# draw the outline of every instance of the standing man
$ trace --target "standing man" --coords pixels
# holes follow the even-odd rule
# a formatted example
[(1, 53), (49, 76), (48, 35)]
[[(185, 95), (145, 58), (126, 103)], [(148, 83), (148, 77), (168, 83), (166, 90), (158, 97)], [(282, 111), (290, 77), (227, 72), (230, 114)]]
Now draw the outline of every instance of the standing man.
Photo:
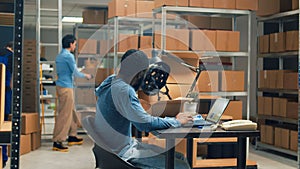
[[(4, 48), (0, 50), (0, 63), (4, 64), (6, 68), (5, 89), (5, 105), (4, 110), (5, 108), (5, 113), (4, 120), (7, 121), (8, 119), (9, 114), (11, 114), (12, 93), (12, 81), (13, 63), (13, 42), (10, 42), (6, 44)], [(3, 168), (4, 168), (8, 159), (7, 152), (7, 147), (5, 144), (3, 147), (2, 145)]]
[(91, 79), (93, 77), (89, 74), (85, 74), (78, 71), (77, 66), (75, 62), (74, 55), (70, 52), (74, 52), (76, 45), (76, 38), (72, 35), (65, 35), (62, 40), (62, 46), (63, 48), (61, 52), (57, 55), (56, 60), (56, 66), (58, 79), (56, 82), (56, 89), (58, 97), (58, 115), (56, 119), (53, 136), (53, 151), (67, 152), (69, 147), (64, 146), (62, 142), (66, 140), (68, 135), (68, 146), (75, 145), (80, 145), (83, 143), (83, 139), (77, 137), (77, 125), (78, 121), (75, 110), (73, 88), (74, 76), (78, 77), (83, 78)]

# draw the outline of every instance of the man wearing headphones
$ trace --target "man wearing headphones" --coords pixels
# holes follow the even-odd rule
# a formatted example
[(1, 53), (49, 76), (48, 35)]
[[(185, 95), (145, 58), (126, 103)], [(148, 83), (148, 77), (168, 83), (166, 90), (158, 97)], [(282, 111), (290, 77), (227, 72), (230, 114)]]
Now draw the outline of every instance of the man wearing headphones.
[[(145, 53), (137, 50), (131, 49), (126, 52), (121, 59), (120, 70), (116, 75), (112, 75), (107, 78), (102, 83), (96, 90), (95, 94), (98, 98), (97, 102), (95, 122), (96, 126), (95, 131), (100, 134), (103, 141), (112, 151), (120, 156), (124, 160), (129, 162), (135, 166), (143, 169), (148, 168), (165, 168), (165, 149), (153, 145), (142, 143), (133, 138), (131, 132), (132, 124), (140, 131), (150, 132), (151, 131), (161, 129), (166, 129), (172, 127), (178, 127), (192, 120), (191, 116), (181, 113), (180, 113), (174, 118), (167, 117), (165, 118), (155, 117), (150, 115), (145, 111), (136, 95), (136, 91), (140, 88), (143, 83), (145, 76), (149, 66), (149, 61)], [(176, 153), (175, 163), (176, 169), (190, 168), (185, 158), (181, 154)]]

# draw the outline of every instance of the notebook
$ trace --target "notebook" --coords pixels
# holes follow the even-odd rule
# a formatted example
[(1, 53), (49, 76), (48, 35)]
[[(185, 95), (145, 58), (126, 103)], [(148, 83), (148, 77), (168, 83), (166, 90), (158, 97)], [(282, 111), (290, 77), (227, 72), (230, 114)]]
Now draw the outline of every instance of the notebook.
[(229, 103), (230, 100), (225, 98), (217, 98), (213, 105), (209, 111), (208, 115), (207, 115), (206, 119), (203, 119), (201, 115), (198, 115), (194, 116), (194, 121), (183, 125), (183, 127), (200, 126), (209, 126), (215, 124), (217, 124), (220, 120), (221, 117)]

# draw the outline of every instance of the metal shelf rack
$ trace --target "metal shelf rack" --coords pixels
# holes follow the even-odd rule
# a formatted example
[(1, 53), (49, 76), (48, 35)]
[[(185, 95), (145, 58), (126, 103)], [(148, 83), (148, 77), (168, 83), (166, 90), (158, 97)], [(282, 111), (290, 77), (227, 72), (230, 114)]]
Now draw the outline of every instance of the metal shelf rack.
[[(216, 57), (220, 56), (231, 57), (233, 58), (233, 63), (235, 63), (235, 57), (243, 57), (247, 58), (248, 65), (247, 70), (248, 74), (247, 79), (247, 88), (246, 92), (217, 92), (199, 93), (204, 95), (211, 94), (209, 95), (215, 94), (219, 96), (236, 96), (233, 94), (237, 94), (237, 96), (243, 96), (247, 97), (247, 119), (251, 118), (250, 117), (250, 77), (251, 73), (250, 69), (251, 57), (250, 58), (251, 50), (251, 45), (250, 47), (251, 41), (251, 16), (252, 12), (247, 10), (237, 10), (225, 9), (205, 8), (183, 7), (162, 6), (153, 10), (153, 18), (156, 19), (156, 14), (161, 14), (161, 35), (166, 35), (167, 19), (167, 13), (170, 13), (182, 15), (196, 15), (200, 16), (221, 17), (227, 17), (233, 19), (233, 28), (235, 31), (237, 27), (236, 18), (242, 16), (247, 17), (248, 21), (247, 26), (248, 30), (247, 34), (248, 40), (247, 42), (248, 46), (246, 52), (217, 52), (219, 51), (213, 52), (202, 52), (203, 57), (209, 56)], [(174, 53), (178, 52), (183, 53), (196, 53), (193, 51), (170, 51), (166, 50), (166, 36), (161, 36), (161, 45), (160, 47), (161, 51), (168, 53)], [(155, 24), (153, 24), (152, 34), (156, 33), (155, 32)], [(202, 53), (198, 51), (200, 54)], [(153, 40), (154, 42), (154, 37)], [(200, 59), (201, 61), (201, 56)], [(233, 68), (234, 70), (234, 65)]]
[(299, 153), (290, 150), (281, 148), (275, 147), (272, 145), (265, 144), (260, 142), (258, 142), (257, 145), (259, 148), (263, 148), (279, 152), (287, 154), (294, 156), (297, 156), (298, 154)]
[[(291, 10), (293, 11), (289, 11), (276, 14), (266, 17), (257, 17), (257, 21), (262, 24), (265, 23), (277, 23), (279, 28), (279, 32), (283, 32), (284, 25), (285, 23), (298, 21), (298, 23), (300, 19), (299, 10)], [(300, 63), (299, 60), (300, 57), (299, 54), (300, 47), (297, 51), (293, 51), (276, 53), (268, 53), (264, 54), (258, 53), (258, 55), (257, 59), (273, 58), (277, 58), (279, 61), (279, 70), (283, 70), (283, 60), (285, 59), (294, 58), (298, 58), (298, 63)], [(300, 130), (300, 122), (299, 120), (300, 114), (298, 109), (298, 120), (294, 119), (289, 119), (281, 117), (262, 115), (258, 115), (257, 119), (271, 120), (280, 122), (289, 123), (294, 125), (298, 125), (298, 134)], [(257, 140), (256, 143), (256, 147), (259, 148), (264, 148), (283, 153), (288, 154), (294, 156), (298, 156), (298, 159), (300, 158), (299, 153), (300, 152), (296, 152), (276, 147), (275, 146), (262, 143)], [(257, 93), (270, 93), (276, 93), (280, 95), (285, 94), (298, 95), (298, 103), (300, 99), (299, 96), (299, 90), (271, 89), (266, 89), (258, 88)], [(300, 141), (298, 137), (298, 151), (300, 148), (300, 144), (299, 146)], [(298, 70), (300, 70), (300, 64), (298, 64)], [(298, 164), (299, 166), (300, 164), (300, 160), (298, 160)]]

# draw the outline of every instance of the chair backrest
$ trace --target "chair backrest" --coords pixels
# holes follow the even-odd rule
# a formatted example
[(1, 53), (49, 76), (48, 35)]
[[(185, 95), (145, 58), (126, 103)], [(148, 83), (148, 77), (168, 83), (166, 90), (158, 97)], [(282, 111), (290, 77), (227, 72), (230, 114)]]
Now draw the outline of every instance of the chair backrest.
[(95, 145), (93, 148), (94, 156), (95, 154), (96, 164), (96, 168), (107, 169), (136, 169), (136, 167), (120, 158), (117, 154), (113, 153), (103, 142), (100, 135), (99, 134), (95, 132), (94, 117), (92, 116), (87, 116), (82, 120), (82, 124), (83, 128), (87, 131), (87, 133), (92, 140), (94, 141)]

